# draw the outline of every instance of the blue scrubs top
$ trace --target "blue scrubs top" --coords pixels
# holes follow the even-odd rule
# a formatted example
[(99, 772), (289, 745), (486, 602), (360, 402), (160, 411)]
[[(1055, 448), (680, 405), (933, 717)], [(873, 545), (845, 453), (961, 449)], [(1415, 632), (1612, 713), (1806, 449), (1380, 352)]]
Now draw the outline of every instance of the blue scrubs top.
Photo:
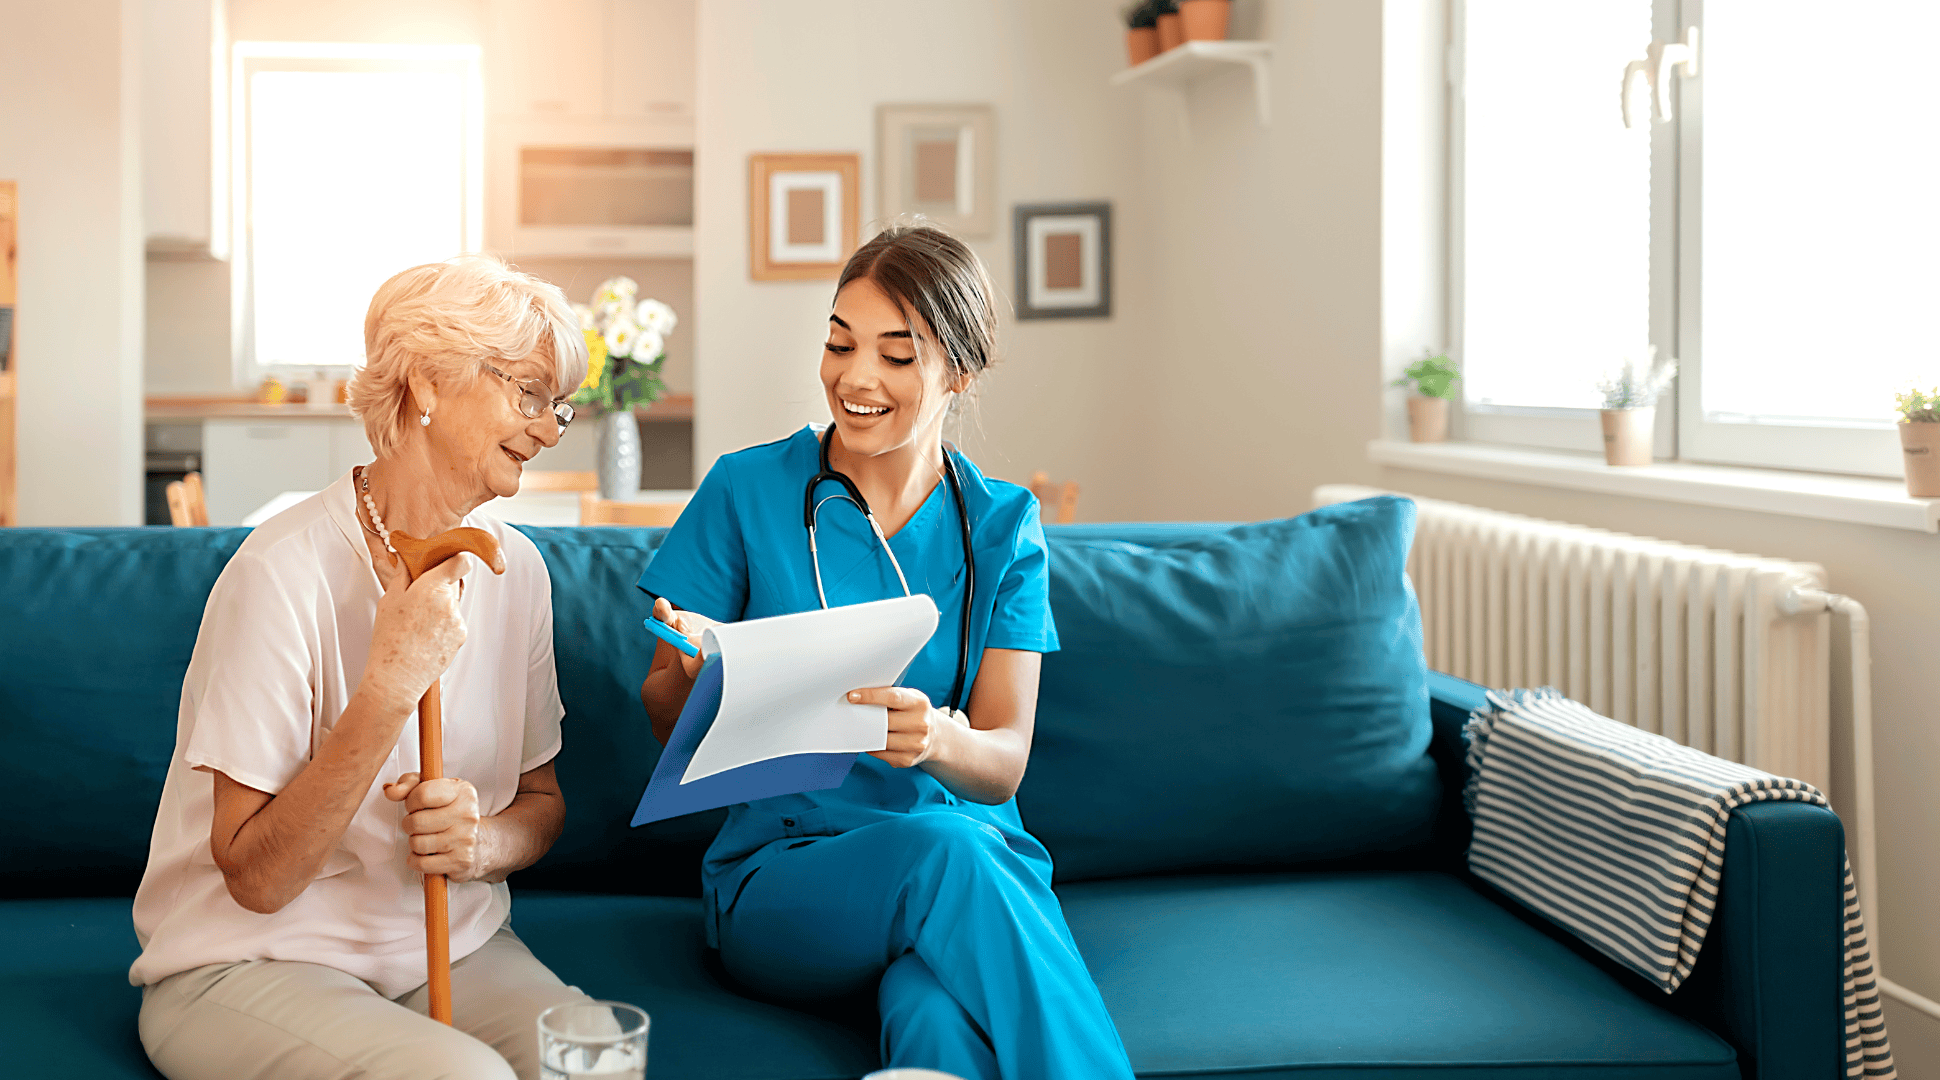
[[(713, 466), (639, 581), (639, 589), (682, 608), (725, 623), (819, 608), (802, 511), (805, 484), (819, 471), (819, 425), (810, 425), (785, 439), (725, 455)], [(718, 946), (717, 917), (731, 907), (743, 881), (773, 855), (805, 838), (832, 836), (901, 814), (944, 811), (968, 815), (999, 829), (1013, 848), (1050, 862), (1041, 845), (1023, 829), (1014, 800), (993, 806), (960, 800), (922, 768), (899, 769), (863, 753), (841, 787), (735, 805), (703, 863), (708, 944)], [(977, 569), (965, 703), (986, 647), (1050, 653), (1059, 647), (1048, 601), (1047, 554), (1035, 496), (1014, 484), (986, 478), (962, 455), (957, 456)], [(900, 684), (923, 691), (935, 706), (947, 709), (958, 660), (965, 570), (957, 509), (945, 479), (889, 543), (913, 591), (931, 595), (941, 615), (937, 631), (912, 663)], [(894, 571), (859, 511), (844, 500), (825, 503), (816, 521), (823, 579), (831, 607), (903, 595)], [(842, 492), (840, 484), (824, 481), (817, 498)]]

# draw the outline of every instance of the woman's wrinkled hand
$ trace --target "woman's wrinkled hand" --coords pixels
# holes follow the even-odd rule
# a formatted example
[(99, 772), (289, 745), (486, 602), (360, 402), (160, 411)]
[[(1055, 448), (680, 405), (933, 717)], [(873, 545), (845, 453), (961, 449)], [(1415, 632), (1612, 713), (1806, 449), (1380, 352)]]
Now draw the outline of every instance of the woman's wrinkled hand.
[(414, 771), (383, 787), (387, 799), (403, 803), (407, 812), (401, 824), (410, 844), (409, 867), (425, 874), (444, 874), (453, 882), (472, 881), (486, 876), (487, 868), (483, 866), (480, 838), (481, 817), (476, 789), (470, 782), (455, 777), (423, 781)]
[[(665, 598), (657, 598), (653, 610), (654, 618), (673, 627), (688, 638), (698, 650), (701, 642), (701, 635), (707, 628), (717, 625), (716, 621), (693, 612), (676, 610)], [(682, 652), (678, 654), (682, 669), (690, 680), (697, 676), (703, 664), (703, 659), (700, 655), (690, 656)]]
[(936, 759), (951, 735), (963, 728), (964, 724), (951, 714), (934, 708), (924, 692), (906, 687), (880, 687), (851, 691), (847, 698), (852, 703), (887, 707), (888, 736), (885, 750), (870, 752), (876, 757), (898, 768), (910, 768)]
[(460, 579), (470, 565), (471, 555), (461, 553), (432, 569), (412, 583), (401, 570), (389, 578), (378, 604), (362, 689), (374, 693), (392, 711), (409, 711), (449, 666), (467, 634), (459, 613)]

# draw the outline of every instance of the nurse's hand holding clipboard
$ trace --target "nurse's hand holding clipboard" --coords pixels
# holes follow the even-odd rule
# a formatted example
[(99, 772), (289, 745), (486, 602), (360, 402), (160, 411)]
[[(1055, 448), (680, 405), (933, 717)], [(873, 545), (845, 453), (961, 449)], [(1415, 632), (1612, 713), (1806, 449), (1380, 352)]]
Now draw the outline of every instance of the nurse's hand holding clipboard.
[(861, 688), (849, 693), (850, 702), (884, 706), (889, 710), (887, 747), (871, 755), (897, 768), (922, 767), (958, 796), (974, 802), (993, 804), (1005, 802), (1014, 795), (1029, 755), (1039, 674), (1039, 654), (1015, 650), (986, 648), (967, 712), (936, 708), (924, 692), (908, 687)]

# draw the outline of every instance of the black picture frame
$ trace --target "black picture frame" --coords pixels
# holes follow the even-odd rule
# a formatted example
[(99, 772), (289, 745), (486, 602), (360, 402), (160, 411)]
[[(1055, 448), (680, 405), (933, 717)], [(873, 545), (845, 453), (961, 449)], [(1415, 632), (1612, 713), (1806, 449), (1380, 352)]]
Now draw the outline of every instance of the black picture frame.
[[(1016, 205), (1013, 214), (1013, 238), (1016, 287), (1014, 301), (1018, 320), (1069, 318), (1110, 318), (1112, 314), (1112, 205), (1104, 200)], [(1032, 243), (1034, 233), (1042, 237), (1045, 229), (1064, 226), (1064, 235), (1078, 234), (1082, 285), (1074, 289), (1049, 288), (1044, 281), (1044, 245)]]

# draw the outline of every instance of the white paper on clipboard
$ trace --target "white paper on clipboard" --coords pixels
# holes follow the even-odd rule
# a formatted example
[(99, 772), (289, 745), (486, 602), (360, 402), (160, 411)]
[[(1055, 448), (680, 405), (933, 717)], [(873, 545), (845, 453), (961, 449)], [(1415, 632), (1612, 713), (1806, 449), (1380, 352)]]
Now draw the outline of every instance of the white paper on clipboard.
[(721, 656), (723, 687), (719, 710), (681, 778), (686, 783), (756, 762), (793, 754), (865, 752), (886, 748), (887, 708), (848, 702), (847, 693), (855, 689), (894, 685), (938, 627), (939, 612), (928, 595), (919, 595), (714, 626), (703, 634), (702, 653)]

